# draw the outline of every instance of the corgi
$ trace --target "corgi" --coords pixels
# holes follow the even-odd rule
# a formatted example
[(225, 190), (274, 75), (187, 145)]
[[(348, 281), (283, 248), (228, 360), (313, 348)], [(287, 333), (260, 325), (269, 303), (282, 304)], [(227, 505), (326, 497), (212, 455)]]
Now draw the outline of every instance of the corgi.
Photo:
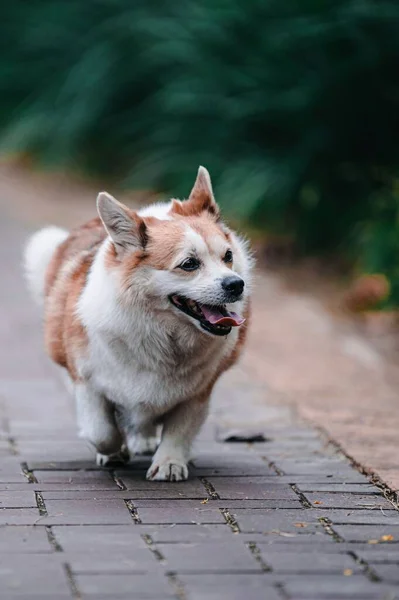
[[(45, 347), (49, 356), (65, 373), (75, 398), (79, 435), (96, 447), (97, 465), (105, 465), (125, 455), (154, 454), (146, 478), (150, 480), (178, 481), (187, 479), (192, 442), (206, 419), (212, 389), (219, 376), (237, 361), (245, 343), (250, 312), (250, 287), (253, 262), (247, 244), (222, 222), (208, 171), (201, 166), (188, 200), (157, 203), (134, 212), (103, 191), (97, 198), (98, 217), (70, 232), (56, 227), (48, 227), (35, 233), (28, 242), (25, 253), (25, 270), (28, 284), (35, 300), (43, 307)], [(162, 429), (161, 438), (156, 437), (160, 425)]]

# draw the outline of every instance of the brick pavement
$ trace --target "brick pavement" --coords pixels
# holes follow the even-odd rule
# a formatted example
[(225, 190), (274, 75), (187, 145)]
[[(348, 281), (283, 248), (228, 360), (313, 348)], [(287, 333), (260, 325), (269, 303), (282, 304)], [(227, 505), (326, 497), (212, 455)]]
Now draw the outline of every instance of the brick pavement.
[[(26, 231), (15, 221), (3, 219), (0, 224), (0, 252), (3, 257), (0, 330), (2, 343), (0, 370), (0, 597), (5, 600), (24, 599), (174, 599), (178, 600), (227, 599), (265, 600), (326, 599), (392, 600), (399, 597), (399, 514), (395, 507), (329, 443), (314, 430), (298, 420), (290, 409), (273, 403), (268, 390), (242, 367), (234, 370), (217, 387), (212, 415), (199, 439), (188, 483), (170, 484), (144, 481), (147, 459), (137, 459), (130, 468), (96, 469), (92, 450), (76, 438), (72, 404), (42, 352), (39, 315), (27, 301), (19, 270), (19, 253)], [(224, 441), (249, 434), (261, 433), (264, 441), (242, 442)]]

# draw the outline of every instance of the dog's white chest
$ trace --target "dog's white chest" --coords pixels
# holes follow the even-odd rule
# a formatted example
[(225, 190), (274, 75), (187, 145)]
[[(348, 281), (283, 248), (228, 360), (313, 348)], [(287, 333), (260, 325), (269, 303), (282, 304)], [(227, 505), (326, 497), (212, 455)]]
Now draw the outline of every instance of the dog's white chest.
[(89, 362), (84, 366), (90, 373), (90, 379), (97, 390), (111, 401), (133, 410), (138, 405), (146, 405), (154, 413), (162, 414), (179, 402), (198, 396), (209, 385), (227, 348), (219, 347), (205, 351), (201, 354), (192, 354), (191, 360), (183, 355), (179, 358), (178, 352), (172, 347), (162, 351), (155, 342), (146, 353), (144, 346), (134, 348), (130, 347), (121, 339), (103, 338), (97, 335), (90, 345)]

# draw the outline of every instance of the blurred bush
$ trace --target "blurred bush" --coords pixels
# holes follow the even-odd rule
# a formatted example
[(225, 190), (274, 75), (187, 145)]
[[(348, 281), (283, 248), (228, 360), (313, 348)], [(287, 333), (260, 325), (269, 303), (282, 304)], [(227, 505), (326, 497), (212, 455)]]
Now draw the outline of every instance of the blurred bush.
[(112, 177), (128, 186), (151, 186), (185, 196), (198, 164), (205, 164), (211, 171), (219, 199), (236, 219), (247, 219), (268, 231), (290, 233), (304, 252), (327, 251), (338, 248), (356, 262), (359, 272), (384, 273), (390, 282), (391, 304), (399, 303), (399, 186), (397, 177), (399, 164), (399, 3), (395, 0), (229, 0), (175, 1), (79, 0), (19, 0), (1, 5), (0, 72), (0, 129), (2, 151), (31, 152), (46, 164), (57, 163)]

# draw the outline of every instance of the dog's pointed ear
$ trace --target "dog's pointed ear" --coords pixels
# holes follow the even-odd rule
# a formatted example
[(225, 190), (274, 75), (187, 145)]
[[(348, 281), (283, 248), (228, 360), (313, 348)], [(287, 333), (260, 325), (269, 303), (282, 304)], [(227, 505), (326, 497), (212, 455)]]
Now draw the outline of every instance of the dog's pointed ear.
[(117, 250), (121, 251), (125, 249), (144, 249), (148, 240), (146, 224), (142, 218), (136, 213), (118, 201), (106, 192), (101, 192), (97, 198), (97, 207), (98, 213), (107, 232), (111, 238)]
[(183, 216), (194, 216), (206, 211), (218, 218), (219, 214), (219, 209), (214, 197), (211, 181), (209, 173), (205, 167), (200, 166), (198, 172), (196, 180), (188, 199), (182, 202), (178, 200), (174, 200), (172, 203), (172, 211)]
[(211, 180), (208, 170), (204, 166), (199, 166), (197, 177), (192, 190), (188, 199), (188, 201), (198, 214), (204, 211), (207, 211), (216, 216), (220, 213), (214, 197)]

